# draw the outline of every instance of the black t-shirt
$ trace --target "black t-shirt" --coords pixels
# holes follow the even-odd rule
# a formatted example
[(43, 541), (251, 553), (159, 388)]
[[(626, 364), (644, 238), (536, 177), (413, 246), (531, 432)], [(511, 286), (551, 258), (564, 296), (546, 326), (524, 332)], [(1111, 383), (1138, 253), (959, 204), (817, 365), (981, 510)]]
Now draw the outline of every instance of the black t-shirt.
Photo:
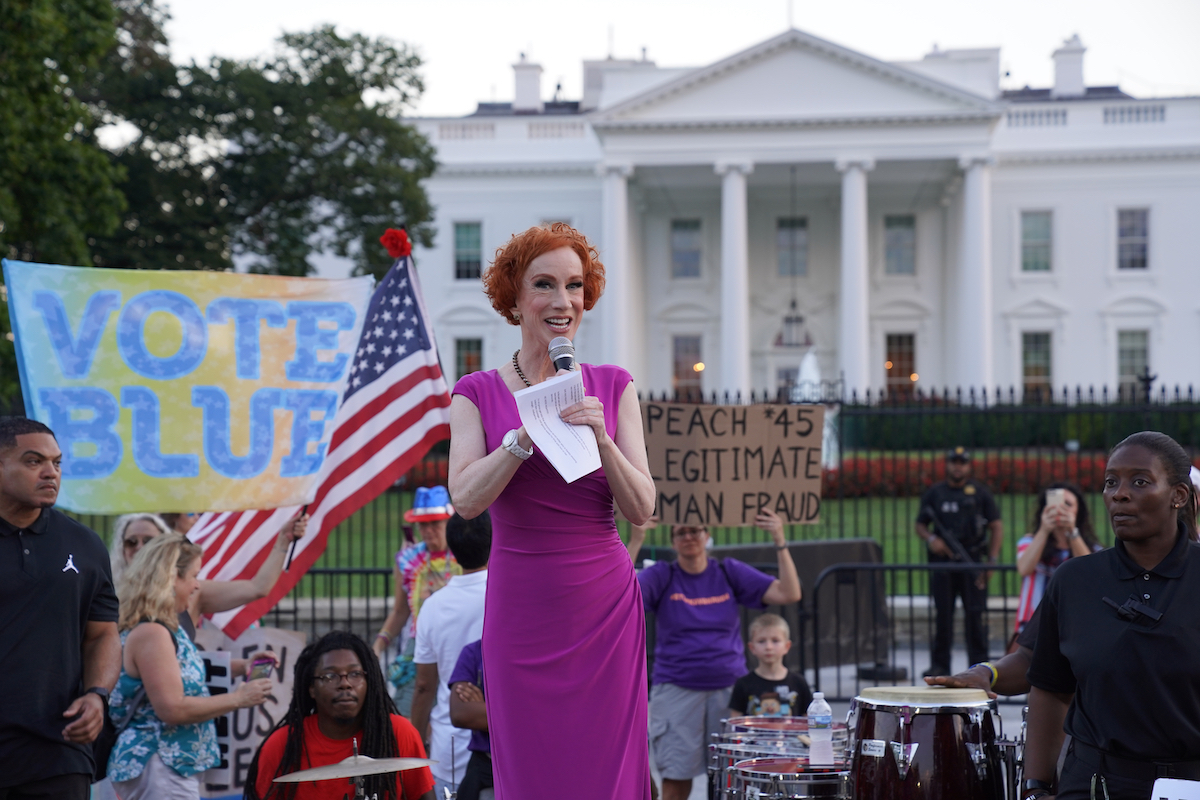
[(1017, 645), (1033, 650), (1036, 646), (1040, 626), (1041, 614), (1039, 613), (1040, 605), (1039, 608), (1034, 610), (1033, 616), (1030, 619), (1024, 626), (1018, 635), (1016, 641)]
[[(917, 521), (928, 526), (932, 532), (941, 537), (952, 536), (960, 542), (973, 560), (978, 560), (987, 552), (988, 542), (987, 524), (1000, 519), (999, 510), (991, 493), (986, 487), (971, 478), (961, 487), (952, 487), (944, 481), (936, 484), (926, 491), (922, 497)], [(955, 560), (929, 553), (929, 561)]]
[[(1123, 543), (1088, 557), (1070, 559), (1056, 571), (1039, 606), (1041, 626), (1028, 675), (1031, 684), (1048, 692), (1075, 694), (1063, 728), (1076, 739), (1119, 757), (1160, 761), (1200, 760), (1200, 596), (1200, 545), (1191, 544), (1182, 529), (1176, 545), (1164, 561), (1147, 572), (1129, 556)], [(1124, 620), (1102, 598), (1124, 605), (1131, 596), (1162, 615), (1157, 622), (1145, 616)]]
[(45, 509), (31, 526), (21, 530), (0, 518), (0, 686), (5, 687), (0, 709), (0, 788), (67, 774), (92, 774), (91, 745), (76, 745), (63, 740), (62, 731), (69, 721), (61, 713), (84, 691), (82, 647), (87, 621), (116, 622), (119, 604), (114, 592), (108, 550), (95, 533), (54, 509)]
[(785, 678), (778, 680), (768, 680), (752, 672), (738, 679), (733, 687), (729, 707), (740, 714), (750, 716), (804, 716), (812, 699), (812, 693), (805, 679), (790, 669)]

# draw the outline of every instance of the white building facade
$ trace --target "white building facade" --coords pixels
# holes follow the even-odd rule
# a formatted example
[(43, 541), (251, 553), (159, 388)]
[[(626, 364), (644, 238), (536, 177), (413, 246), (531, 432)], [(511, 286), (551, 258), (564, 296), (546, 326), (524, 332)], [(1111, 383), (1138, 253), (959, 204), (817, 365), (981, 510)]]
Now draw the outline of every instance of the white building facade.
[(436, 209), (436, 246), (415, 254), (445, 367), (453, 376), (509, 360), (520, 336), (495, 313), (480, 290), (479, 273), (513, 233), (547, 222), (568, 221), (598, 245), (609, 278), (605, 295), (585, 318), (576, 343), (582, 360), (624, 365), (645, 390), (774, 391), (795, 382), (805, 354), (849, 393), (1012, 387), (1019, 392), (1092, 386), (1130, 389), (1147, 370), (1168, 387), (1200, 380), (1200, 98), (1135, 99), (1112, 87), (1084, 87), (1082, 46), (1075, 37), (1055, 53), (1055, 87), (1001, 92), (998, 49), (935, 51), (919, 62), (885, 63), (794, 29), (724, 60), (697, 69), (662, 69), (647, 61), (584, 62), (585, 94), (580, 102), (542, 102), (539, 66), (517, 63), (515, 103), (483, 105), (470, 117), (413, 121), (438, 149), (439, 170), (425, 186)]

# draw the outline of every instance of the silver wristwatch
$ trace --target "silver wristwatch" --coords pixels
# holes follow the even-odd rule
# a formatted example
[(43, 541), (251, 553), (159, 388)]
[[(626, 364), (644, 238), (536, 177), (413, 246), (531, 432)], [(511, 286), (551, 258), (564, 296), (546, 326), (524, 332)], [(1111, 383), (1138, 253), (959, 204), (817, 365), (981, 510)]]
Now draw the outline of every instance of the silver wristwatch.
[(505, 434), (502, 441), (502, 447), (510, 453), (523, 461), (532, 456), (533, 452), (532, 446), (528, 451), (524, 450), (518, 443), (518, 434), (516, 429), (512, 429)]

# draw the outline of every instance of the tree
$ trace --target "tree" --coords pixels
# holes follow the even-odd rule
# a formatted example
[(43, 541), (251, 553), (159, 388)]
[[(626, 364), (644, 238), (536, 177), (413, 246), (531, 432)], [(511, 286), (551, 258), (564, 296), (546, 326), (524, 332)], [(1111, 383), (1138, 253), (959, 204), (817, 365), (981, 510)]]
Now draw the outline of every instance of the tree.
[[(115, 185), (122, 179), (121, 171), (94, 142), (95, 117), (76, 95), (114, 39), (113, 13), (109, 0), (5, 0), (0, 3), (0, 255), (18, 259), (77, 264), (89, 264), (88, 231), (112, 231), (119, 219), (124, 199)], [(7, 313), (0, 309), (0, 407), (14, 405), (20, 394), (15, 357)]]
[(66, 263), (88, 263), (87, 232), (111, 230), (117, 223), (124, 199), (114, 185), (123, 177), (94, 141), (94, 117), (76, 95), (79, 86), (109, 48), (115, 35), (110, 0), (8, 0), (0, 5), (0, 251), (9, 257)]
[(398, 119), (421, 93), (420, 58), (405, 46), (360, 35), (340, 36), (332, 26), (282, 37), (274, 55), (245, 61), (215, 58), (207, 65), (173, 66), (162, 33), (163, 14), (146, 2), (118, 0), (124, 39), (108, 63), (95, 100), (115, 117), (133, 124), (138, 135), (114, 157), (130, 177), (124, 186), (131, 207), (116, 235), (98, 239), (97, 263), (116, 266), (228, 269), (235, 254), (250, 258), (252, 271), (296, 275), (311, 274), (308, 256), (316, 249), (354, 258), (358, 271), (382, 274), (391, 264), (377, 239), (388, 226), (405, 225), (413, 239), (430, 245), (432, 209), (419, 182), (435, 169), (433, 150), (425, 138)]

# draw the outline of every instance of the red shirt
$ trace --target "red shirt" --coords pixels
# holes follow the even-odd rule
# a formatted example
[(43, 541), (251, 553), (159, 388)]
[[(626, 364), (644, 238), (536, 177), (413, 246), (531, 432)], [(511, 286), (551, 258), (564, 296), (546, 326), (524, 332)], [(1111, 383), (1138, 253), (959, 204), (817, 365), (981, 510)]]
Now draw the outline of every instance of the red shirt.
[[(320, 732), (317, 722), (317, 714), (312, 714), (304, 720), (305, 749), (301, 759), (301, 769), (330, 765), (353, 756), (353, 738), (341, 740), (331, 739)], [(260, 755), (256, 787), (259, 797), (267, 797), (284, 751), (288, 730), (284, 728), (275, 732), (263, 743)], [(353, 788), (347, 779), (297, 783), (296, 800), (342, 800), (347, 793), (353, 795)], [(398, 772), (397, 796), (415, 800), (434, 788), (434, 780), (428, 767)], [(400, 756), (426, 758), (424, 747), (415, 729), (407, 719), (393, 714), (391, 718)]]

